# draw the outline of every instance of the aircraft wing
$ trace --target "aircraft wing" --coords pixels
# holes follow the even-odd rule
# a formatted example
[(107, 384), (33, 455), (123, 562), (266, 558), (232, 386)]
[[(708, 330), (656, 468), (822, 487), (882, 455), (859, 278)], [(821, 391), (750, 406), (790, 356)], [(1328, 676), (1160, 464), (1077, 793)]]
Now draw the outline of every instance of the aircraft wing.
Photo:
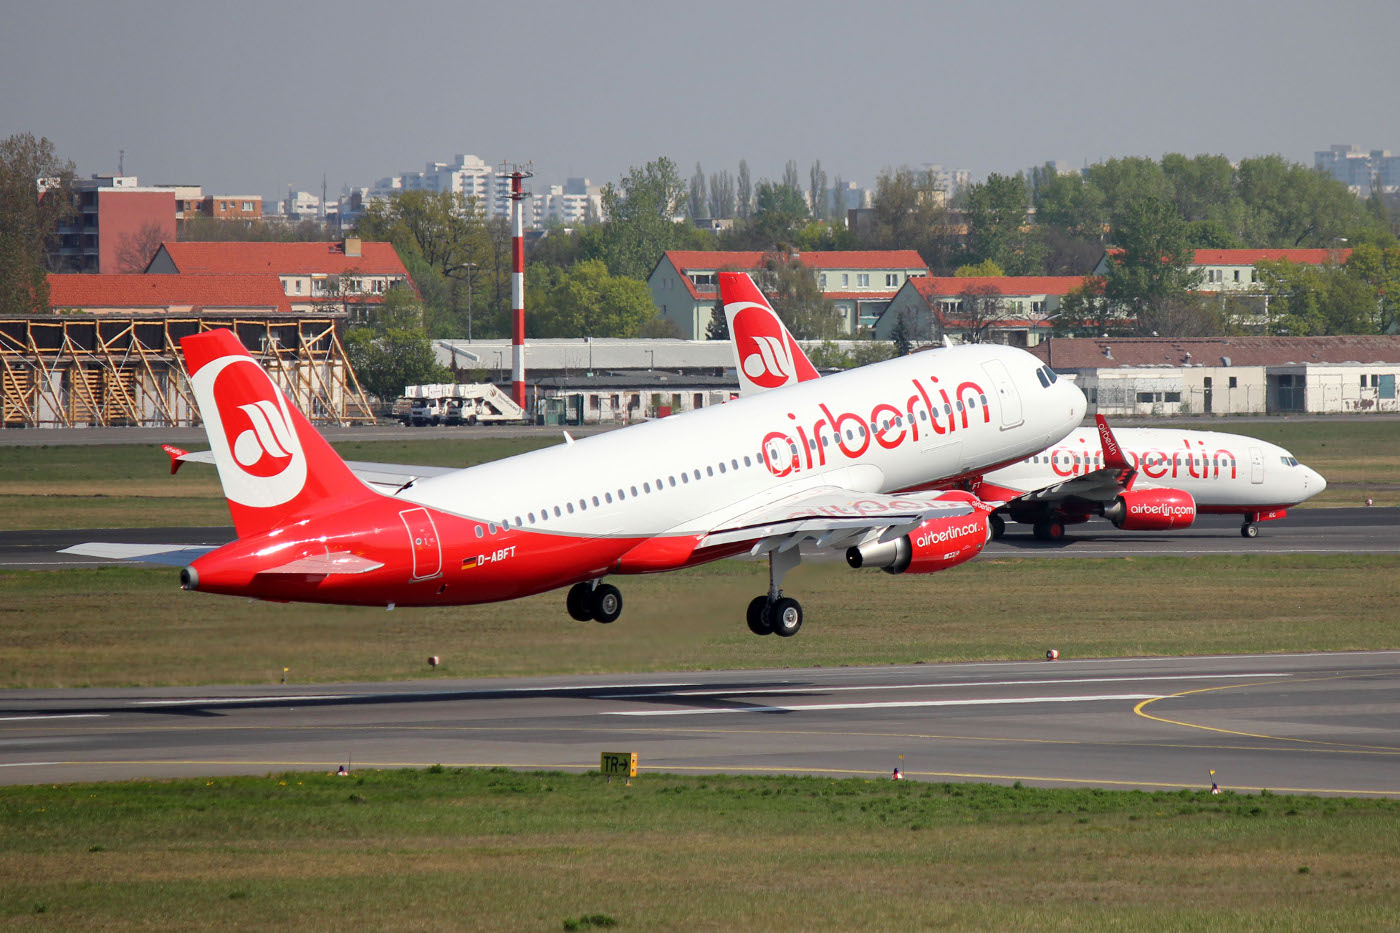
[[(382, 487), (392, 492), (401, 489), (419, 479), (453, 472), (459, 468), (451, 467), (351, 461), (346, 461), (347, 467), (364, 482), (373, 486)], [(215, 459), (211, 450), (188, 452), (166, 444), (163, 448), (171, 458), (171, 471), (173, 475), (185, 462), (213, 464)]]
[(949, 498), (950, 493), (940, 492), (888, 495), (861, 492), (834, 486), (813, 488), (736, 516), (706, 534), (698, 543), (699, 548), (749, 541), (756, 541), (752, 553), (757, 556), (779, 548), (786, 549), (809, 540), (821, 547), (843, 548), (878, 534), (881, 540), (892, 540), (910, 532), (931, 518), (954, 518), (990, 509), (970, 496)]

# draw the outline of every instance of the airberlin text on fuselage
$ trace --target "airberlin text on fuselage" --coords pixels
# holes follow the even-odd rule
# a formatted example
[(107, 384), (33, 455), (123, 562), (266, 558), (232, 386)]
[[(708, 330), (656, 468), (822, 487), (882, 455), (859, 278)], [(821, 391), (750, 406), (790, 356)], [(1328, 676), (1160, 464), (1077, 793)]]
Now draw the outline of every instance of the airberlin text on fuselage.
[[(1145, 476), (1154, 479), (1168, 477), (1177, 478), (1183, 475), (1198, 479), (1221, 478), (1222, 468), (1229, 470), (1228, 476), (1232, 479), (1237, 477), (1237, 459), (1234, 453), (1224, 448), (1207, 453), (1203, 442), (1197, 441), (1193, 449), (1191, 440), (1182, 438), (1183, 450), (1144, 449), (1140, 452), (1123, 448), (1124, 458)], [(1081, 440), (1078, 446), (1061, 446), (1049, 449), (1044, 455), (1049, 456), (1052, 470), (1059, 476), (1067, 477), (1091, 472), (1097, 468), (1092, 461), (1097, 451), (1090, 448)]]
[(985, 521), (979, 519), (964, 525), (936, 530), (932, 530), (918, 537), (915, 542), (916, 546), (923, 548), (972, 534), (985, 533), (986, 527)]
[[(846, 459), (857, 459), (869, 451), (871, 440), (884, 449), (893, 450), (907, 442), (919, 440), (920, 423), (917, 413), (921, 408), (928, 413), (928, 429), (938, 435), (955, 433), (959, 426), (969, 428), (969, 413), (980, 404), (983, 423), (990, 423), (990, 413), (985, 392), (977, 382), (964, 381), (957, 385), (952, 399), (936, 377), (930, 377), (928, 386), (918, 378), (909, 380), (914, 391), (902, 407), (889, 402), (876, 403), (867, 416), (846, 411), (835, 414), (825, 402), (818, 404), (820, 415), (807, 426), (792, 412), (786, 416), (795, 423), (784, 430), (772, 430), (763, 437), (762, 446), (765, 467), (778, 478), (827, 464), (827, 445), (821, 442), (829, 431), (835, 447)], [(932, 392), (942, 400), (941, 406), (934, 402)], [(814, 446), (808, 438), (817, 440)]]

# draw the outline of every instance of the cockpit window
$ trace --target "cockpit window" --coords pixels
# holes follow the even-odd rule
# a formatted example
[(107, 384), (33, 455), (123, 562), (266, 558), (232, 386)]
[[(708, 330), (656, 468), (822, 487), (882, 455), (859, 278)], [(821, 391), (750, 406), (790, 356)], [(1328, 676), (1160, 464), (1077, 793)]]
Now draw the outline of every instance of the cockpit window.
[(1049, 382), (1043, 367), (1037, 369), (1037, 376), (1042, 386), (1048, 388), (1049, 386)]
[(1280, 458), (1282, 463), (1287, 466), (1298, 466), (1299, 462), (1297, 459), (1289, 456), (1281, 456)]

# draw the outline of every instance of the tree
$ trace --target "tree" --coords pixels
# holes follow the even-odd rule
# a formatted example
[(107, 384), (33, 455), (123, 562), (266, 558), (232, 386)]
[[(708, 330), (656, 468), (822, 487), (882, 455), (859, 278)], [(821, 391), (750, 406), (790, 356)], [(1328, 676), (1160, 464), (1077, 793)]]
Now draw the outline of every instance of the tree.
[[(868, 249), (915, 249), (933, 270), (950, 269), (961, 247), (946, 205), (946, 195), (930, 172), (916, 172), (905, 165), (894, 171), (884, 170), (878, 177), (871, 207), (871, 222), (861, 236), (861, 245)], [(838, 198), (845, 189), (838, 188)]]
[(909, 332), (909, 328), (906, 313), (900, 312), (891, 331), (891, 343), (893, 344), (896, 358), (908, 355), (912, 350), (912, 343)]
[(801, 193), (788, 186), (762, 181), (757, 188), (756, 206), (747, 235), (754, 247), (764, 250), (785, 249), (791, 243), (795, 229), (808, 219), (808, 209)]
[(1037, 222), (1040, 226), (1058, 228), (1074, 238), (1089, 239), (1101, 244), (1107, 219), (1105, 196), (1101, 189), (1082, 174), (1060, 174), (1050, 165), (1035, 172), (1034, 201)]
[(838, 174), (834, 179), (830, 191), (830, 207), (828, 216), (837, 223), (844, 225), (847, 219), (846, 188), (845, 180)]
[(118, 273), (140, 273), (144, 271), (163, 243), (165, 235), (160, 224), (153, 222), (144, 223), (135, 233), (124, 234), (119, 238), (115, 257)]
[(1006, 274), (997, 263), (989, 259), (980, 263), (961, 266), (954, 270), (954, 277), (1001, 277)]
[(1174, 194), (1172, 184), (1159, 164), (1152, 159), (1141, 157), (1111, 159), (1089, 167), (1087, 178), (1103, 194), (1110, 225), (1115, 228), (1120, 224), (1134, 203), (1142, 199), (1158, 199), (1170, 202)]
[(735, 194), (734, 179), (727, 170), (710, 175), (709, 194), (710, 217), (715, 218), (733, 218), (735, 214)]
[(784, 174), (782, 182), (782, 186), (789, 189), (795, 193), (800, 197), (802, 196), (802, 187), (796, 160), (788, 160), (785, 164)]
[(968, 250), (974, 261), (992, 260), (1013, 275), (1033, 275), (1042, 272), (1041, 251), (1038, 239), (1026, 228), (1028, 203), (1025, 181), (1023, 175), (1009, 176), (993, 173), (983, 182), (970, 187), (967, 200)]
[(1257, 263), (1262, 290), (1269, 296), (1269, 313), (1273, 332), (1293, 336), (1312, 336), (1350, 334), (1372, 334), (1377, 332), (1378, 312), (1376, 293), (1361, 274), (1349, 274), (1346, 267), (1334, 264), (1312, 265), (1279, 261)]
[(678, 176), (675, 164), (667, 157), (660, 157), (640, 168), (632, 167), (617, 185), (610, 183), (603, 188), (602, 197), (605, 218), (601, 240), (602, 258), (613, 275), (645, 280), (664, 252), (679, 247), (688, 237), (689, 225), (678, 225), (674, 219), (681, 213), (687, 190)]
[(1053, 331), (1056, 336), (1122, 336), (1131, 334), (1133, 322), (1127, 318), (1122, 307), (1111, 305), (1104, 297), (1104, 279), (1087, 275), (1080, 285), (1070, 290), (1062, 300), (1054, 317)]
[(764, 266), (754, 277), (759, 289), (769, 300), (775, 311), (796, 339), (827, 339), (837, 337), (844, 330), (841, 316), (832, 303), (826, 299), (819, 286), (816, 272), (799, 261), (793, 261), (785, 254), (772, 254), (765, 257)]
[(740, 219), (749, 219), (752, 207), (752, 189), (749, 170), (746, 160), (740, 159), (738, 170), (736, 198), (737, 204), (736, 216)]
[(710, 320), (707, 325), (705, 336), (705, 340), (730, 340), (730, 333), (727, 317), (723, 309), (722, 301), (716, 301), (711, 313)]
[(0, 142), (0, 314), (34, 314), (50, 312), (47, 278), (47, 248), (62, 222), (74, 213), (70, 192), (75, 170), (72, 163), (58, 158), (50, 141), (30, 134), (15, 134)]
[(1346, 264), (1347, 274), (1365, 281), (1375, 295), (1378, 315), (1377, 330), (1382, 333), (1390, 333), (1400, 327), (1400, 247), (1383, 248), (1372, 244), (1363, 243), (1355, 247)]
[(385, 401), (399, 397), (407, 385), (442, 383), (451, 379), (450, 371), (436, 362), (432, 342), (421, 328), (390, 327), (382, 331), (372, 327), (354, 327), (348, 331), (345, 341), (346, 356), (360, 383), (369, 394)]
[(952, 316), (948, 317), (940, 310), (938, 314), (943, 333), (960, 332), (964, 343), (973, 344), (985, 343), (990, 341), (992, 327), (1004, 321), (1005, 313), (1000, 293), (996, 288), (985, 284), (969, 284), (961, 293)]
[(819, 158), (811, 164), (809, 171), (809, 203), (812, 216), (817, 219), (824, 219), (829, 216), (828, 205), (827, 176), (821, 165)]
[(658, 314), (646, 282), (610, 274), (607, 265), (595, 259), (581, 262), (561, 274), (549, 289), (536, 297), (529, 323), (531, 335), (543, 337), (636, 337)]
[(1201, 273), (1191, 267), (1195, 255), (1188, 241), (1186, 224), (1170, 201), (1156, 197), (1141, 197), (1129, 206), (1121, 224), (1115, 228), (1114, 236), (1119, 250), (1110, 253), (1104, 285), (1104, 299), (1122, 315), (1134, 321), (1137, 333), (1144, 335), (1159, 333), (1164, 336), (1176, 336), (1171, 325), (1190, 293), (1201, 283)]
[(695, 172), (692, 176), (689, 183), (688, 215), (692, 220), (696, 220), (715, 216), (712, 214), (707, 214), (708, 202), (706, 191), (706, 177), (700, 163), (697, 161)]

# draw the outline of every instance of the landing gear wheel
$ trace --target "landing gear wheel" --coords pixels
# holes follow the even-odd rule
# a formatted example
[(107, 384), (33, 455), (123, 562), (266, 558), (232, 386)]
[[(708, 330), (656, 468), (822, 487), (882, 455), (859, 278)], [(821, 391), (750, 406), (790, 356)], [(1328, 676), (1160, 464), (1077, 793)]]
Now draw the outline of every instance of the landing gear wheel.
[(591, 598), (592, 618), (596, 621), (602, 623), (610, 623), (614, 621), (620, 616), (622, 609), (622, 597), (620, 591), (612, 585), (602, 584), (592, 590)]
[(1241, 528), (1241, 535), (1246, 538), (1252, 538), (1257, 537), (1258, 533), (1257, 526), (1252, 522), (1245, 522)]
[(771, 634), (773, 630), (766, 617), (766, 612), (768, 605), (768, 598), (764, 596), (758, 596), (751, 601), (747, 609), (746, 619), (748, 627), (752, 633), (761, 636)]
[(996, 540), (1001, 539), (1005, 531), (1005, 520), (999, 515), (994, 514), (989, 517), (988, 521), (991, 531), (991, 539)]
[(584, 582), (575, 585), (569, 589), (566, 599), (566, 606), (569, 616), (578, 621), (589, 621), (593, 619), (592, 600), (592, 588), (591, 584)]
[(765, 614), (774, 634), (784, 637), (791, 637), (799, 631), (803, 622), (803, 616), (801, 606), (794, 598), (780, 597), (769, 606)]
[(1039, 540), (1053, 542), (1062, 540), (1064, 536), (1064, 526), (1062, 522), (1055, 520), (1036, 522), (1033, 528), (1034, 537)]

